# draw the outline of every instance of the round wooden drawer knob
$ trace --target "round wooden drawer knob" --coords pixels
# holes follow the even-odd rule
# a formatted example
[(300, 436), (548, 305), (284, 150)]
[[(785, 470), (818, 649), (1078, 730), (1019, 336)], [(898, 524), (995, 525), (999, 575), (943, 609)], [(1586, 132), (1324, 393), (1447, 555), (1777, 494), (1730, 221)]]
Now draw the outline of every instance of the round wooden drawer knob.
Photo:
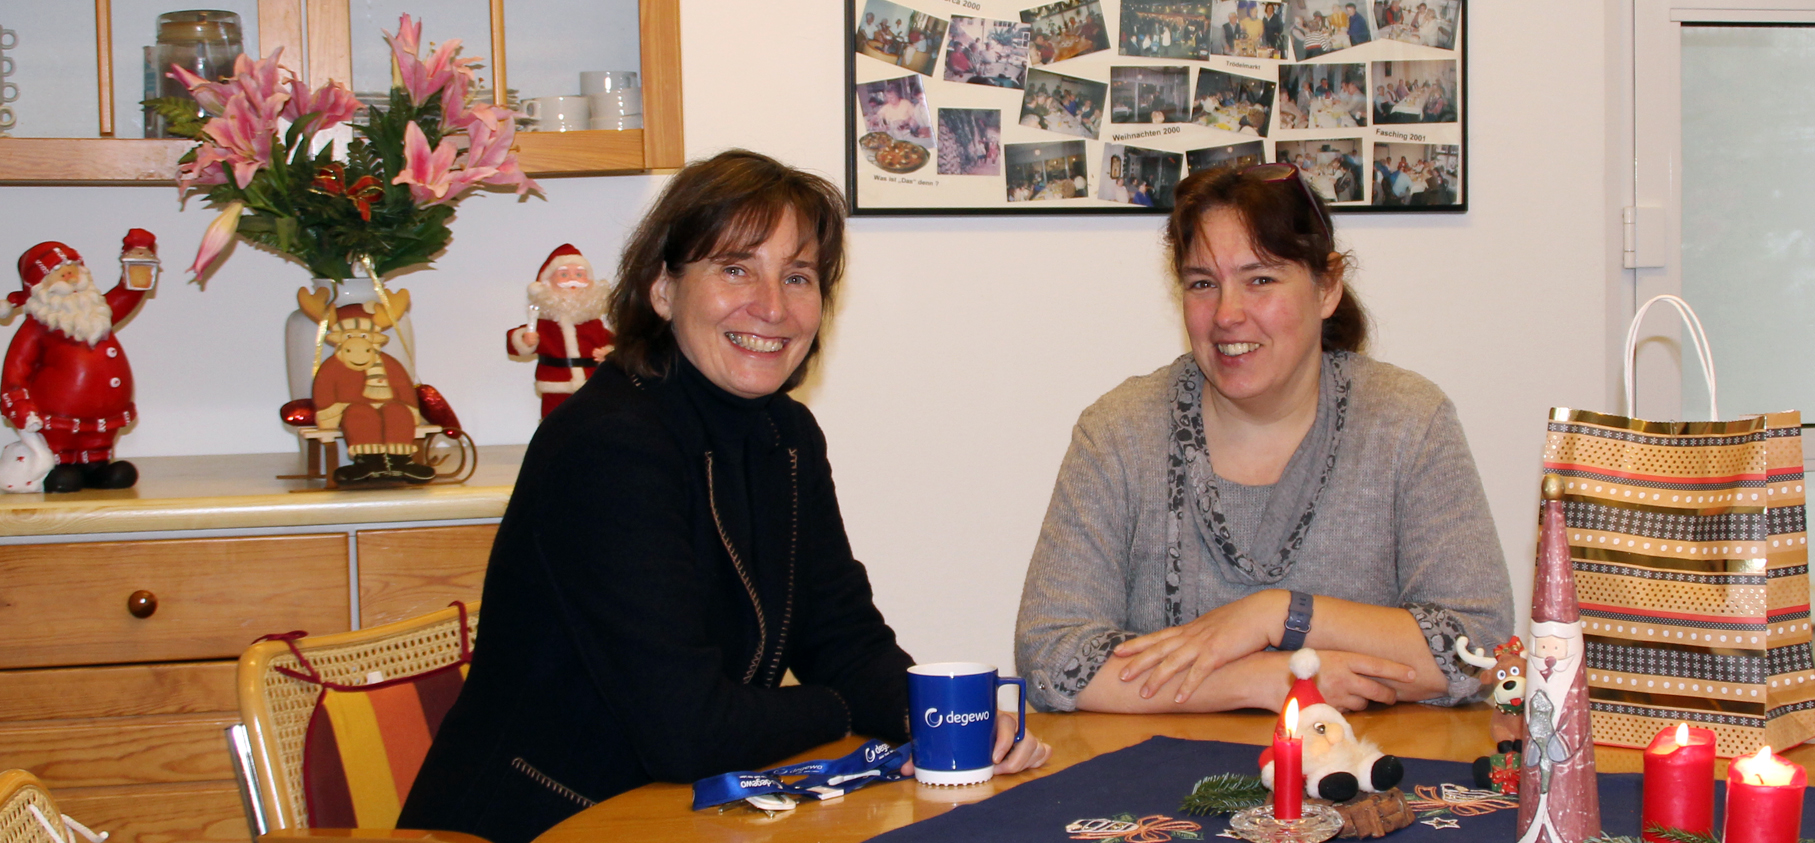
[(133, 592), (128, 598), (127, 607), (130, 614), (137, 618), (143, 619), (148, 618), (154, 614), (158, 606), (158, 599), (154, 593), (144, 590)]

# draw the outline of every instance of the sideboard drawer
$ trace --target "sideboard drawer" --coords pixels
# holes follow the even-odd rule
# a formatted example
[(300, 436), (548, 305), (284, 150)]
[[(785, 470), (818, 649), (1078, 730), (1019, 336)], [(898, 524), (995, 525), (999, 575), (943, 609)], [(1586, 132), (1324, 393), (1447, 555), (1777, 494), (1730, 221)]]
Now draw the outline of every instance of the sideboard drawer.
[(497, 524), (492, 524), (357, 531), (361, 628), (398, 621), (445, 608), (454, 599), (471, 603), (479, 600)]
[(237, 711), (220, 713), (0, 723), (0, 756), (6, 766), (26, 769), (43, 781), (53, 794), (67, 787), (99, 787), (232, 780), (234, 773), (224, 729), (240, 721)]
[[(301, 629), (317, 634), (347, 630), (349, 623), (347, 540), (344, 534), (24, 545), (0, 548), (0, 668), (234, 658), (262, 634)], [(129, 612), (129, 599), (142, 590), (155, 597), (155, 609), (142, 619)]]
[(227, 841), (247, 843), (251, 838), (234, 781), (117, 787), (68, 788), (52, 792), (60, 809), (97, 832), (109, 832), (111, 841), (145, 843), (179, 843), (183, 841)]
[(216, 712), (237, 712), (236, 661), (221, 661), (0, 671), (0, 722)]

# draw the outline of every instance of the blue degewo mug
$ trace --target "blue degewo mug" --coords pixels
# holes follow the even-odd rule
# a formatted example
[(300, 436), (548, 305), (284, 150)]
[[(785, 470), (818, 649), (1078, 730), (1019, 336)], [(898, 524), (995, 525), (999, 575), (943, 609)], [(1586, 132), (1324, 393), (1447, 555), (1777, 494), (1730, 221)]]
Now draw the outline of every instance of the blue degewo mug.
[(999, 678), (996, 667), (979, 663), (947, 662), (912, 666), (908, 672), (913, 757), (916, 780), (932, 785), (964, 785), (985, 782), (993, 776), (993, 752), (998, 687), (1011, 683), (1018, 687), (1019, 717), (1016, 743), (1026, 737), (1026, 686), (1022, 678)]

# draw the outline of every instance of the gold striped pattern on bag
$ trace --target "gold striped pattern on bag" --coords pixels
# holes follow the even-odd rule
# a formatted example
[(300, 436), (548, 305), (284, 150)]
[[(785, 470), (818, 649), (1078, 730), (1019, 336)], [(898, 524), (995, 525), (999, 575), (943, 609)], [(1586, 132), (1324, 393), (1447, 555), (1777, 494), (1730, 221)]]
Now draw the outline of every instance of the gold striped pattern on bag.
[(1551, 411), (1544, 456), (1545, 471), (1565, 478), (1565, 515), (1585, 633), (1595, 742), (1643, 748), (1659, 729), (1685, 721), (1715, 731), (1718, 753), (1726, 758), (1756, 752), (1760, 745), (1791, 746), (1815, 736), (1815, 664), (1811, 663), (1807, 540), (1799, 412), (1776, 413), (1723, 422), (1657, 422), (1558, 408)]

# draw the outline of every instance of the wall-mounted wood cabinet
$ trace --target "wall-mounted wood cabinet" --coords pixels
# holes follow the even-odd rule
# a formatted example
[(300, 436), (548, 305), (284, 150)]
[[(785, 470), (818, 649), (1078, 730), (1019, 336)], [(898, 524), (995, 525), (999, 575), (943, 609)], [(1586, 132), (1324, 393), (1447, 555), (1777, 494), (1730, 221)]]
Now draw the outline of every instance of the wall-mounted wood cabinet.
[[(550, 26), (546, 21), (572, 18), (571, 7), (553, 0), (464, 0), (415, 9), (411, 4), (362, 3), (361, 16), (375, 19), (371, 6), (393, 5), (429, 20), (424, 32), (427, 41), (466, 36), (466, 55), (485, 55), (491, 90), (509, 90), (512, 64), (507, 45), (514, 44), (525, 68), (562, 49), (580, 61), (595, 40), (623, 40), (634, 26), (636, 63), (641, 72), (642, 128), (556, 132), (519, 131), (516, 144), (525, 170), (536, 177), (625, 173), (680, 167), (684, 162), (681, 109), (679, 0), (624, 0), (611, 7), (624, 19), (604, 25)], [(123, 83), (141, 72), (124, 59), (132, 55), (126, 20), (115, 23), (116, 11), (130, 5), (136, 12), (138, 0), (95, 0), (94, 46), (76, 34), (94, 61), (66, 78), (92, 72), (95, 85), (77, 94), (58, 94), (55, 109), (95, 115), (93, 135), (82, 137), (0, 137), (0, 184), (172, 184), (177, 162), (193, 144), (183, 139), (145, 139), (116, 116), (136, 108), (137, 90)], [(267, 55), (283, 47), (286, 63), (313, 87), (333, 78), (355, 88), (356, 57), (382, 43), (364, 18), (356, 32), (350, 0), (244, 0), (257, 40), (247, 39), (246, 52)], [(58, 26), (48, 33), (16, 32), (7, 66), (30, 65), (28, 49), (48, 38), (69, 37), (72, 27)], [(488, 33), (435, 29), (435, 16), (452, 17), (450, 9), (482, 22)], [(578, 93), (577, 80), (568, 91), (548, 86), (524, 92), (526, 96)], [(544, 31), (511, 30), (512, 21), (544, 27)], [(588, 4), (592, 14), (612, 4)], [(134, 18), (132, 35), (146, 24)], [(73, 50), (56, 50), (59, 62)], [(394, 15), (382, 24), (394, 30)], [(10, 42), (0, 36), (0, 50)]]

